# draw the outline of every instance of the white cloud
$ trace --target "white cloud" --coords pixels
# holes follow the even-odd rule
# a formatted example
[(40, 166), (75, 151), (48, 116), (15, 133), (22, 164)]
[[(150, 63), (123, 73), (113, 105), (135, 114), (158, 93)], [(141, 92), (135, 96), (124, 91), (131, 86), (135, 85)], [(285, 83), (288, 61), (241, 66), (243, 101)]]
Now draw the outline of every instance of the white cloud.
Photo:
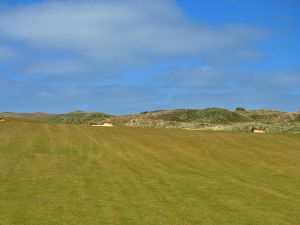
[(270, 93), (276, 92), (291, 93), (299, 91), (300, 81), (300, 74), (299, 70), (290, 70), (278, 72), (279, 71), (273, 71), (262, 73), (263, 72), (250, 73), (246, 71), (235, 72), (225, 71), (221, 71), (217, 69), (208, 67), (195, 67), (197, 68), (181, 69), (176, 69), (161, 77), (158, 81), (162, 82), (166, 87), (192, 91), (209, 91), (214, 93), (221, 92), (243, 92), (247, 93), (252, 92), (255, 90), (263, 90)]
[(55, 113), (72, 111), (78, 109), (89, 111), (100, 111), (110, 113), (136, 113), (140, 111), (159, 108), (160, 104), (164, 98), (160, 92), (154, 88), (146, 85), (77, 85), (65, 87), (52, 87), (46, 84), (39, 84), (19, 82), (15, 80), (7, 79), (2, 79), (0, 76), (0, 103), (1, 101), (0, 111), (33, 111), (42, 111)]
[(295, 89), (299, 90), (300, 84), (300, 70), (287, 70), (289, 71), (284, 71), (267, 73), (265, 76), (261, 76), (256, 80), (257, 84), (261, 82), (274, 88), (281, 89), (281, 90), (284, 89), (291, 90), (295, 88)]
[(162, 81), (166, 83), (168, 86), (173, 87), (188, 89), (200, 89), (218, 87), (224, 85), (224, 79), (232, 77), (230, 75), (230, 74), (223, 72), (218, 71), (208, 67), (198, 67), (200, 68), (179, 69), (171, 71), (169, 74), (164, 77), (163, 77)]
[(58, 76), (63, 75), (77, 75), (81, 73), (84, 74), (88, 74), (90, 70), (79, 62), (72, 61), (66, 60), (56, 60), (48, 61), (50, 60), (47, 61), (42, 61), (27, 65), (27, 66), (19, 68), (20, 72), (24, 74), (37, 76), (39, 75), (43, 76), (44, 75)]
[(195, 92), (189, 92), (181, 94), (174, 95), (170, 102), (170, 108), (196, 108), (217, 107), (221, 107), (226, 108), (233, 109), (240, 106), (250, 109), (264, 108), (277, 109), (291, 111), (295, 111), (299, 110), (299, 100), (300, 96), (299, 93), (295, 93), (291, 94), (287, 93), (280, 93), (274, 92), (267, 90), (261, 89), (263, 90), (254, 90), (251, 92), (235, 91), (219, 93)]
[(78, 53), (84, 57), (96, 60), (100, 63), (135, 63), (141, 61), (147, 61), (153, 57), (179, 56), (209, 53), (219, 50), (239, 47), (261, 38), (264, 33), (261, 30), (243, 25), (230, 25), (219, 28), (215, 28), (191, 22), (186, 17), (174, 0), (156, 0), (150, 1), (146, 0), (82, 1), (47, 1), (43, 3), (0, 9), (0, 36), (10, 40), (18, 41), (32, 47), (50, 50), (68, 50)]
[(1, 46), (0, 44), (0, 58), (1, 62), (3, 60), (8, 60), (13, 58), (17, 56), (17, 53), (12, 49), (8, 47), (4, 46)]
[(244, 49), (240, 48), (242, 49), (231, 50), (227, 51), (226, 50), (217, 54), (212, 54), (206, 58), (206, 63), (212, 66), (226, 66), (235, 65), (244, 62), (261, 61), (266, 59), (266, 57), (261, 51), (254, 49)]

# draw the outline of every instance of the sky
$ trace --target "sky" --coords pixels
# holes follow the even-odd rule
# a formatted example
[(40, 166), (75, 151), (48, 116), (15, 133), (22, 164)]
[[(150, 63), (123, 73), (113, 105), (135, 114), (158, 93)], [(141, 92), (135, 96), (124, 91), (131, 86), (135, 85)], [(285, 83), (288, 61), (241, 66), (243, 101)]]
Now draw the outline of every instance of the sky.
[(220, 107), (230, 109), (241, 107), (249, 109), (266, 108), (287, 111), (296, 111), (300, 109), (300, 1), (294, 0), (146, 0), (1, 0), (0, 5), (0, 112), (36, 112), (61, 113), (77, 110), (103, 112), (113, 114), (128, 114), (161, 109)]

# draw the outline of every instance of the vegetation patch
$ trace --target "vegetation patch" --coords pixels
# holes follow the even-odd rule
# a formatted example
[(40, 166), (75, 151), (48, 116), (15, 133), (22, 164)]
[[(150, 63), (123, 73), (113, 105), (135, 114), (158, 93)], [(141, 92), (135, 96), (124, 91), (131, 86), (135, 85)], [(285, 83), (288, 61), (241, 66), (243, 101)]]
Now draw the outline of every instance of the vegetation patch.
[(235, 112), (230, 111), (225, 109), (217, 108), (208, 108), (206, 109), (200, 110), (196, 110), (178, 111), (177, 114), (180, 119), (188, 121), (198, 121), (212, 123), (228, 123), (245, 121), (245, 118), (241, 115)]
[(50, 122), (69, 124), (100, 124), (105, 122), (114, 124), (116, 126), (149, 127), (147, 128), (179, 128), (207, 130), (219, 130), (228, 131), (247, 132), (252, 129), (262, 129), (268, 132), (300, 132), (300, 116), (299, 112), (291, 113), (265, 109), (257, 110), (245, 110), (244, 108), (238, 107), (235, 111), (219, 108), (195, 109), (160, 110), (150, 111), (146, 111), (138, 114), (115, 116), (97, 112), (92, 113), (80, 111), (77, 111), (65, 114), (55, 114), (35, 113), (29, 114), (7, 113), (0, 113), (0, 117), (8, 118), (26, 121)]
[(65, 114), (61, 114), (54, 116), (48, 120), (59, 123), (74, 124), (93, 123), (102, 122), (112, 117), (113, 116), (111, 116), (107, 114), (97, 112), (91, 113), (80, 111), (77, 111), (73, 112)]

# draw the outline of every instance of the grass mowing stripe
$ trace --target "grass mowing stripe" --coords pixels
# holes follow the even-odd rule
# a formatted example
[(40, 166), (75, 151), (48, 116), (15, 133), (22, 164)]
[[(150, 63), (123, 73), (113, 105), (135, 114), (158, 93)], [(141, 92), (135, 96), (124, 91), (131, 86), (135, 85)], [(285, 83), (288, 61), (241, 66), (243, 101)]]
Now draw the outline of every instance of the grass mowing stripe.
[(242, 133), (205, 132), (174, 129), (151, 129), (120, 127), (106, 128), (96, 128), (85, 125), (66, 125), (10, 121), (0, 124), (0, 224), (34, 224), (87, 224), (158, 225), (162, 224), (181, 225), (243, 224), (268, 225), (299, 225), (300, 197), (299, 193), (300, 187), (300, 134), (269, 134), (261, 135)]

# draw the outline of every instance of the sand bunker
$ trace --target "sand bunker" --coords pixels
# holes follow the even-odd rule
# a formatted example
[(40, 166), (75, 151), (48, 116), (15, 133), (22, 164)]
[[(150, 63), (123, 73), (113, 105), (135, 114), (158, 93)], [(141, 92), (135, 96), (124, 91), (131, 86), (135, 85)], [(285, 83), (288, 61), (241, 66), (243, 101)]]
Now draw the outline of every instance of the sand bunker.
[(5, 119), (4, 118), (0, 118), (0, 122), (5, 122)]
[(113, 127), (113, 124), (109, 123), (106, 123), (102, 124), (94, 124), (90, 126), (97, 127)]
[(267, 133), (263, 130), (254, 129), (253, 132), (256, 133)]

